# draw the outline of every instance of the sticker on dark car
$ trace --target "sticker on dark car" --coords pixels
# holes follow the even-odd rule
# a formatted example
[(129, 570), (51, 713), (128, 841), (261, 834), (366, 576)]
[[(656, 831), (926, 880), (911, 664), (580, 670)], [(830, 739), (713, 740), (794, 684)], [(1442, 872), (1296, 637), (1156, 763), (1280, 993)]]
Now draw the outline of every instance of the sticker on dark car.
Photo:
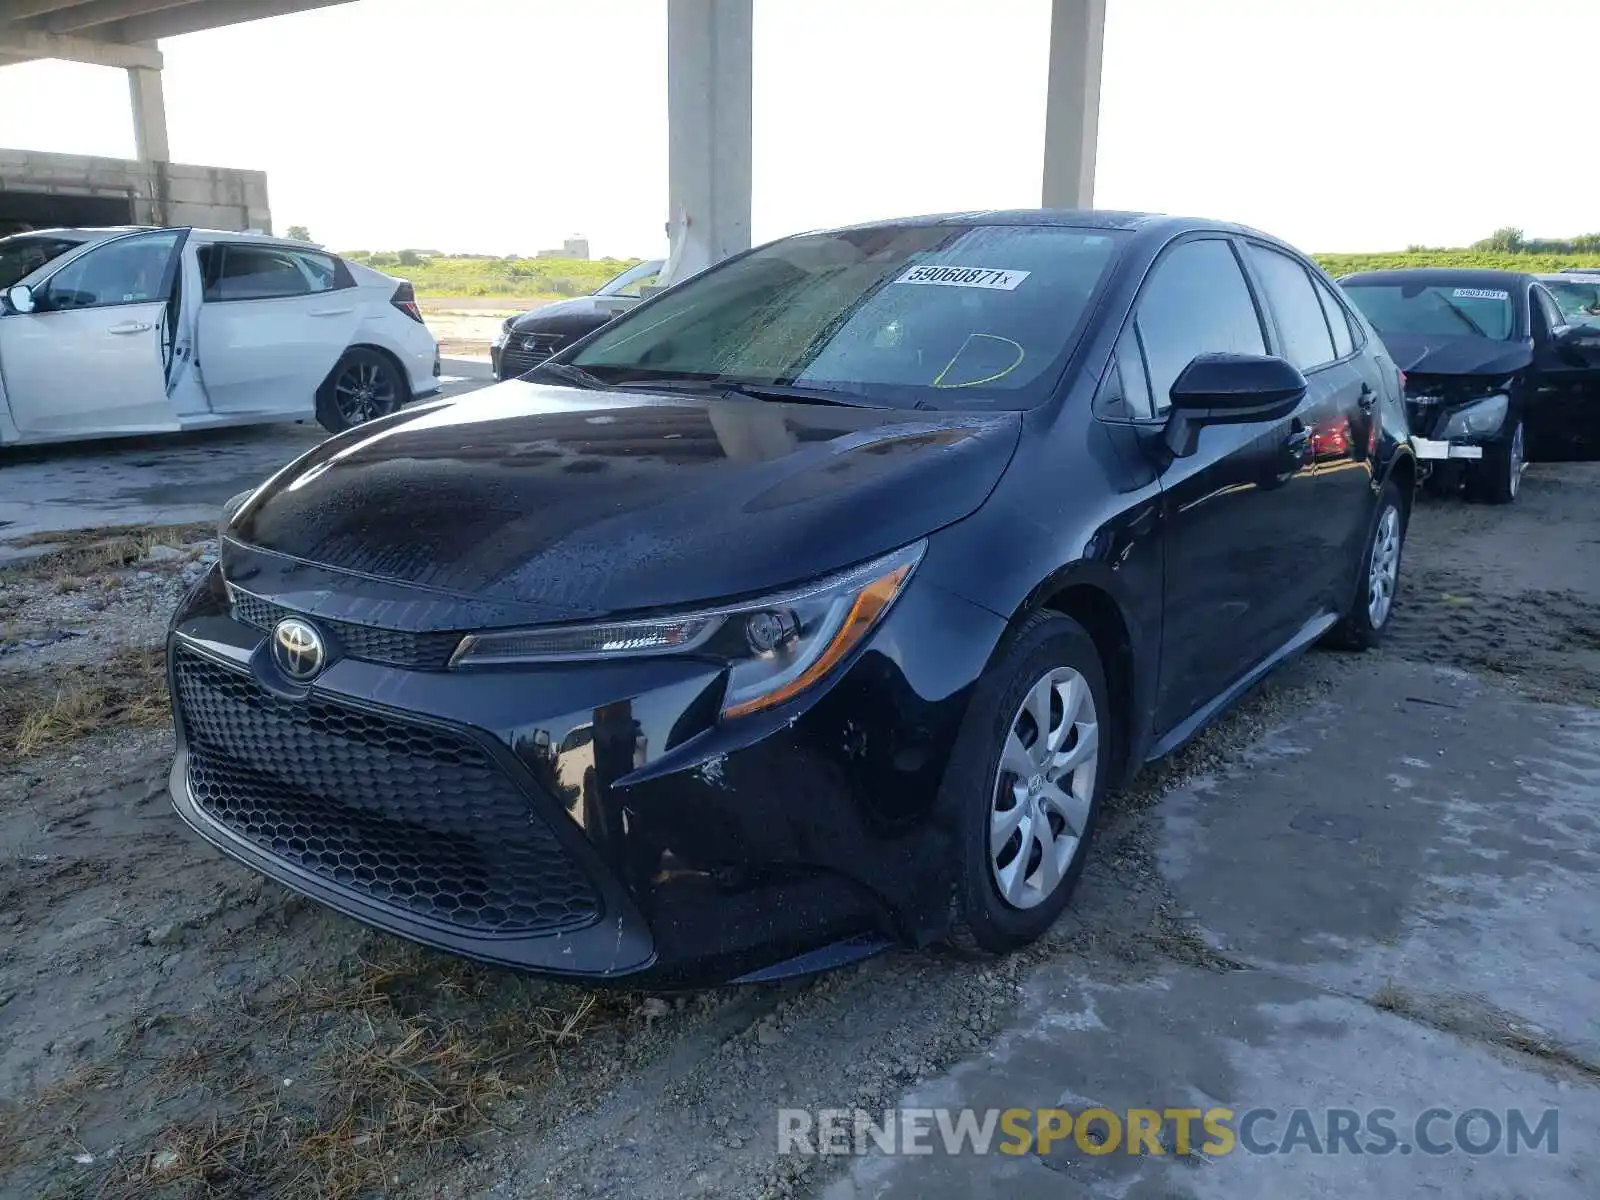
[(910, 268), (894, 282), (900, 283), (981, 288), (1000, 290), (1015, 290), (1029, 275), (1030, 271), (963, 267), (944, 265), (926, 264)]
[(1452, 294), (1454, 298), (1482, 299), (1503, 301), (1509, 299), (1509, 292), (1504, 290), (1471, 288), (1455, 288)]

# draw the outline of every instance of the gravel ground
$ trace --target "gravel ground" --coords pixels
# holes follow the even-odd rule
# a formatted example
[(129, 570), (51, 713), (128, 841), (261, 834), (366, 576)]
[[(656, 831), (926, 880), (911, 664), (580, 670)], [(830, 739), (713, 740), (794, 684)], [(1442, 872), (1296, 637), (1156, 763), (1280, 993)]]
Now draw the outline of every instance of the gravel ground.
[[(639, 1197), (812, 1195), (826, 1166), (776, 1158), (771, 1121), (778, 1106), (881, 1106), (914, 1082), (986, 1047), (1007, 1024), (1030, 971), (1064, 963), (1101, 976), (1143, 978), (1172, 962), (1224, 966), (1176, 912), (1137, 817), (1179, 779), (1249, 757), (1249, 748), (1381, 656), (1311, 655), (1284, 669), (1203, 738), (1113, 798), (1078, 898), (1046, 942), (1002, 961), (976, 961), (948, 951), (899, 952), (808, 982), (679, 996), (591, 993), (467, 965), (360, 929), (225, 861), (184, 834), (163, 795), (171, 732), (139, 728), (83, 738), (0, 769), (0, 1196), (613, 1196)], [(1600, 467), (1567, 465), (1530, 470), (1522, 498), (1510, 510), (1422, 500), (1408, 536), (1401, 603), (1385, 656), (1444, 663), (1494, 675), (1538, 697), (1600, 705)], [(98, 583), (73, 590), (48, 568), (0, 579), (0, 692), (23, 681), (91, 672), (109, 653), (158, 644), (167, 614), (211, 547), (202, 540), (179, 541), (172, 558), (142, 540), (139, 559), (93, 572)]]

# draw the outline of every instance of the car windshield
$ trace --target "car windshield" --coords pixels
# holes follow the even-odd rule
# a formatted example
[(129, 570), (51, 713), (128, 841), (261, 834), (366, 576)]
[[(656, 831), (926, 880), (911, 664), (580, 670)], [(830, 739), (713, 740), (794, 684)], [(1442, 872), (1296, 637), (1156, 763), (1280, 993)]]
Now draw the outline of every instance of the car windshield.
[(1503, 288), (1472, 285), (1376, 282), (1367, 283), (1352, 279), (1341, 286), (1381, 335), (1479, 337), (1502, 341), (1511, 340), (1517, 328), (1510, 291)]
[(794, 237), (766, 246), (685, 282), (612, 324), (569, 361), (605, 382), (673, 379), (733, 386), (798, 386), (815, 393), (837, 392), (849, 402), (896, 407), (1021, 409), (1040, 403), (1053, 387), (1116, 256), (1123, 235), (1115, 231), (1041, 226), (930, 225), (849, 230)]
[(642, 262), (614, 277), (601, 286), (594, 294), (600, 296), (625, 296), (636, 297), (640, 296), (643, 288), (654, 283), (664, 264), (659, 260)]
[(1567, 321), (1576, 324), (1600, 324), (1600, 279), (1589, 281), (1563, 279), (1545, 281), (1545, 286), (1555, 299)]
[(39, 268), (80, 244), (76, 241), (59, 238), (27, 236), (0, 239), (0, 288), (9, 288)]

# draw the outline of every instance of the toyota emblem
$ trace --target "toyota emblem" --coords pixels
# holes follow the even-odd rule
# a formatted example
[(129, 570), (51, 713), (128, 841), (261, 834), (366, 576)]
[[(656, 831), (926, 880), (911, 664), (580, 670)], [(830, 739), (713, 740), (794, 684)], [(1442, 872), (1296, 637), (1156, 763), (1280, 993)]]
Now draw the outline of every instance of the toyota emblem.
[(327, 654), (321, 634), (309, 623), (296, 617), (279, 621), (273, 630), (271, 651), (274, 661), (287, 677), (298, 682), (309, 681), (320, 673), (326, 664)]

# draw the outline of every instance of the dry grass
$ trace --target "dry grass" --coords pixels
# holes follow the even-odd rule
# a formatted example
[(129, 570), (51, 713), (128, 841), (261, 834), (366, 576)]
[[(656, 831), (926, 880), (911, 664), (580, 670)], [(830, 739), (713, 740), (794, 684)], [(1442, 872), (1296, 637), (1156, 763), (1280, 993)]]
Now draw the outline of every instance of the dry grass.
[(41, 546), (54, 547), (38, 555), (0, 570), (0, 587), (7, 579), (52, 581), (58, 591), (77, 590), (91, 577), (113, 568), (124, 567), (140, 561), (157, 545), (180, 547), (215, 536), (215, 527), (203, 524), (190, 523), (164, 526), (141, 525), (105, 527), (29, 535), (9, 541), (8, 545), (20, 548)]
[(93, 733), (121, 727), (158, 727), (170, 719), (164, 653), (161, 648), (130, 648), (116, 652), (107, 662), (0, 677), (0, 765), (10, 764)]
[[(339, 1200), (387, 1192), (398, 1172), (420, 1169), (455, 1155), (474, 1136), (499, 1127), (497, 1108), (538, 1089), (560, 1074), (562, 1053), (576, 1047), (604, 1013), (595, 995), (496, 972), (406, 946), (385, 957), (358, 961), (343, 971), (288, 979), (273, 993), (246, 1007), (232, 1023), (209, 1021), (186, 1046), (157, 1058), (145, 1078), (149, 1103), (165, 1106), (186, 1095), (203, 1114), (173, 1121), (131, 1152), (80, 1179), (83, 1192), (112, 1200), (152, 1197), (312, 1197)], [(62, 1111), (50, 1123), (60, 1137)]]

